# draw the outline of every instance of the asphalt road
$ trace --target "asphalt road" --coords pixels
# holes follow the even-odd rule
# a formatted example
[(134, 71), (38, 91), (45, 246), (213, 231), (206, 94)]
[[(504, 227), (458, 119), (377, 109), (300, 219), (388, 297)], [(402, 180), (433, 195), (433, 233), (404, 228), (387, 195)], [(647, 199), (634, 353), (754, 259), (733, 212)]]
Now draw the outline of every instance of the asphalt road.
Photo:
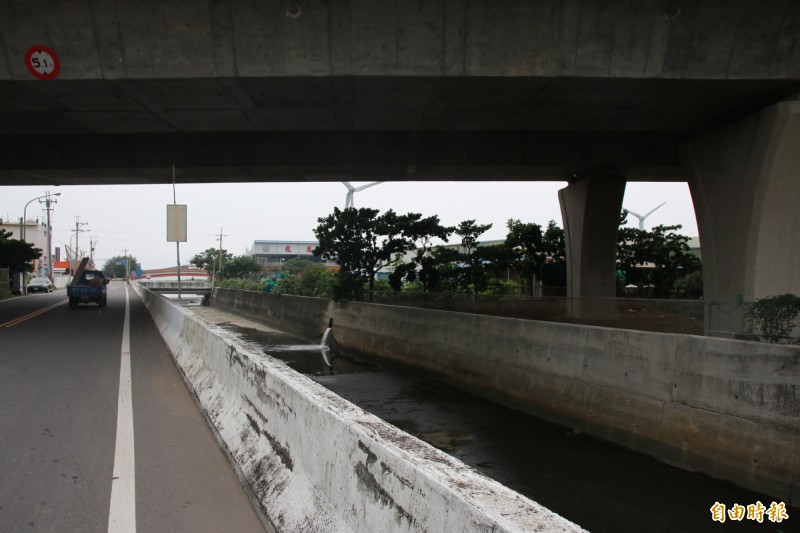
[(189, 393), (148, 313), (133, 291), (128, 289), (130, 336), (130, 383), (134, 450), (130, 476), (136, 496), (120, 505), (128, 505), (135, 520), (109, 527), (112, 486), (121, 455), (117, 445), (117, 433), (121, 362), (125, 359), (123, 336), (126, 308), (126, 285), (120, 281), (109, 284), (108, 305), (102, 309), (93, 303), (69, 309), (65, 291), (0, 300), (0, 531), (117, 531), (168, 532), (265, 531), (248, 498)]

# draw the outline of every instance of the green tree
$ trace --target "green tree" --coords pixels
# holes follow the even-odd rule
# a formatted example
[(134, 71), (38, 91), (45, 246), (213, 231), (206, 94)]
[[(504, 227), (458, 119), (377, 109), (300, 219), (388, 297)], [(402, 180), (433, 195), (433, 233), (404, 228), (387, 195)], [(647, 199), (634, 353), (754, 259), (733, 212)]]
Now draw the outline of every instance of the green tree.
[(326, 268), (319, 263), (305, 259), (297, 258), (293, 258), (282, 264), (282, 274), (287, 273), (295, 275), (301, 275), (306, 271), (317, 267)]
[(437, 246), (432, 251), (429, 258), (426, 259), (427, 263), (426, 267), (423, 271), (428, 276), (426, 281), (428, 290), (438, 292), (460, 292), (463, 288), (463, 266), (461, 263), (461, 254), (456, 248), (441, 246)]
[(703, 278), (701, 270), (696, 270), (676, 280), (673, 286), (676, 298), (677, 297), (697, 299), (702, 297), (703, 293)]
[[(107, 277), (125, 278), (126, 272), (134, 273), (136, 267), (137, 261), (135, 257), (128, 255), (130, 256), (115, 256), (107, 260), (103, 265), (102, 270)], [(128, 265), (124, 264), (127, 260)], [(131, 270), (126, 270), (127, 267)]]
[[(204, 251), (195, 255), (189, 262), (190, 264), (206, 270), (210, 277), (215, 271), (219, 271), (219, 267), (220, 249), (209, 248)], [(223, 265), (233, 259), (233, 255), (223, 248), (221, 254), (223, 262)]]
[(528, 295), (533, 295), (536, 281), (544, 278), (545, 265), (550, 262), (563, 261), (565, 257), (565, 242), (563, 229), (558, 226), (552, 219), (544, 231), (540, 225), (533, 223), (524, 223), (515, 219), (509, 219), (507, 223), (508, 233), (506, 237), (505, 246), (514, 251), (512, 267), (523, 282), (523, 289)]
[(551, 261), (566, 261), (565, 238), (564, 230), (552, 219), (543, 234), (543, 239), (542, 243), (544, 252), (546, 253)]
[[(678, 280), (696, 271), (701, 270), (701, 262), (695, 255), (690, 253), (688, 243), (690, 238), (677, 232), (683, 227), (679, 225), (666, 226), (660, 224), (649, 231), (630, 227), (621, 227), (618, 232), (617, 257), (618, 267), (626, 273), (628, 283), (643, 284), (652, 284), (662, 293), (671, 291)], [(622, 210), (621, 225), (627, 221), (627, 211)], [(646, 264), (652, 264), (652, 268), (640, 268)]]
[(433, 281), (436, 276), (436, 262), (432, 256), (434, 238), (446, 242), (455, 228), (441, 225), (438, 215), (434, 215), (410, 223), (405, 233), (410, 241), (410, 250), (413, 250), (413, 255), (408, 263), (399, 263), (390, 277), (389, 283), (394, 290), (400, 290), (403, 283), (413, 283), (418, 280), (424, 293), (433, 288)]
[(484, 265), (483, 257), (479, 253), (475, 253), (479, 244), (478, 238), (492, 227), (492, 224), (481, 225), (477, 224), (475, 220), (467, 220), (462, 222), (455, 228), (454, 232), (460, 239), (461, 249), (460, 256), (462, 280), (462, 286), (469, 292), (476, 294), (482, 290), (488, 282)]
[(30, 272), (33, 268), (32, 262), (42, 257), (42, 250), (36, 247), (31, 243), (15, 239), (11, 239), (12, 233), (4, 230), (0, 229), (0, 268), (9, 268), (9, 273), (18, 272)]
[(247, 279), (258, 279), (262, 277), (263, 273), (261, 266), (256, 260), (249, 256), (236, 256), (228, 261), (224, 262), (220, 274), (224, 278)]
[(297, 283), (299, 279), (299, 275), (285, 271), (281, 271), (277, 280), (273, 292), (276, 294), (287, 294), (298, 295)]
[(506, 238), (505, 245), (514, 252), (513, 268), (523, 282), (523, 288), (527, 294), (533, 296), (536, 277), (541, 275), (541, 268), (547, 257), (543, 243), (543, 233), (540, 225), (533, 223), (523, 223), (516, 219), (509, 219), (506, 225), (508, 232)]
[(275, 292), (279, 294), (291, 294), (304, 296), (325, 297), (330, 299), (333, 295), (333, 286), (336, 276), (322, 264), (302, 259), (293, 259), (286, 262), (275, 287)]
[(510, 281), (510, 273), (512, 269), (516, 255), (515, 251), (506, 245), (506, 243), (502, 243), (489, 246), (480, 246), (474, 251), (480, 258), (485, 272), (488, 278), (488, 288), (484, 288), (481, 292), (487, 292), (491, 294), (506, 294), (513, 292), (511, 287), (518, 287), (517, 283)]
[(407, 252), (412, 245), (416, 229), (422, 218), (420, 214), (399, 215), (390, 210), (381, 215), (378, 210), (367, 208), (349, 208), (342, 210), (336, 207), (330, 216), (318, 219), (319, 224), (314, 232), (320, 244), (313, 253), (326, 259), (336, 261), (341, 267), (337, 277), (337, 282), (334, 288), (336, 299), (359, 298), (365, 284), (373, 291), (376, 273), (391, 263), (399, 256)]

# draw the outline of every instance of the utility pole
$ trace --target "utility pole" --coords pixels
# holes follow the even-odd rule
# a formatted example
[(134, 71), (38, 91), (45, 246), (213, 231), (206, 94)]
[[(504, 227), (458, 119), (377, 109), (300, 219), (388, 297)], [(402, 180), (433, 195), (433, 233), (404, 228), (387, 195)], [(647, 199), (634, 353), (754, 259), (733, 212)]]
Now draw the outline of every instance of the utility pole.
[(53, 281), (52, 245), (51, 209), (51, 204), (57, 203), (57, 199), (52, 199), (49, 190), (46, 194), (45, 204), (47, 212), (47, 244), (48, 278), (52, 283)]
[[(220, 234), (218, 235), (219, 247), (218, 258), (219, 266), (219, 270), (220, 274), (222, 270), (222, 263), (223, 259), (222, 250), (222, 238), (228, 235), (223, 235), (222, 232), (222, 226), (220, 229)], [(212, 287), (213, 285), (213, 274), (212, 276)]]
[(127, 247), (124, 251), (124, 255), (125, 277), (125, 282), (128, 283), (129, 281), (129, 269), (130, 259), (128, 255), (128, 252)]
[(90, 236), (90, 261), (93, 267), (94, 268), (95, 268), (94, 263), (94, 253), (96, 245), (99, 241), (100, 240), (94, 239)]
[(76, 220), (75, 237), (75, 249), (76, 263), (75, 268), (77, 269), (78, 264), (80, 259), (78, 256), (80, 255), (79, 250), (78, 243), (79, 237), (79, 233), (87, 230), (79, 229), (83, 226), (89, 225), (85, 222), (81, 223), (79, 220), (79, 216), (76, 216)]

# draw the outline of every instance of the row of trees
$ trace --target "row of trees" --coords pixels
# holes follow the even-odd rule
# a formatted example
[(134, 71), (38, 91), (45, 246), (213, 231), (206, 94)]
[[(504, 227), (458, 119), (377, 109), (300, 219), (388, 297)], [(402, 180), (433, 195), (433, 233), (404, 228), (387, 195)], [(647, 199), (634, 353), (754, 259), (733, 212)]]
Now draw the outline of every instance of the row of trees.
[[(280, 292), (333, 297), (337, 299), (360, 299), (365, 289), (374, 290), (377, 272), (393, 266), (388, 282), (390, 289), (410, 288), (430, 292), (505, 293), (517, 285), (525, 294), (533, 294), (536, 282), (540, 281), (546, 286), (566, 286), (564, 231), (552, 220), (546, 227), (513, 219), (508, 221), (505, 242), (495, 246), (480, 246), (479, 238), (493, 226), (467, 219), (456, 226), (443, 226), (437, 216), (425, 217), (415, 213), (400, 215), (391, 210), (383, 213), (371, 208), (335, 208), (333, 213), (319, 220), (314, 232), (320, 244), (314, 254), (338, 264), (340, 268), (335, 276), (320, 265), (302, 261), (288, 262), (275, 289)], [(702, 279), (699, 259), (689, 252), (688, 237), (678, 233), (682, 226), (658, 226), (649, 231), (626, 227), (628, 212), (622, 211), (617, 250), (618, 280), (620, 284), (652, 285), (662, 289), (680, 289), (687, 295), (697, 296)], [(260, 281), (264, 274), (258, 262), (247, 256), (235, 257), (225, 250), (210, 248), (193, 256), (189, 263), (204, 269), (222, 279)], [(0, 266), (17, 272), (31, 270), (31, 262), (41, 256), (42, 251), (31, 244), (10, 238), (11, 233), (0, 229)], [(108, 260), (103, 268), (107, 275), (121, 277), (125, 274), (124, 260), (136, 265), (136, 258), (119, 256)], [(449, 242), (454, 236), (459, 247), (444, 247), (434, 243)]]
[(107, 260), (103, 265), (102, 270), (107, 277), (118, 278), (124, 278), (127, 273), (135, 274), (135, 266), (138, 262), (136, 258), (130, 255), (126, 256), (115, 256)]
[[(533, 295), (537, 281), (548, 287), (566, 287), (565, 232), (552, 220), (546, 227), (514, 219), (508, 220), (506, 240), (495, 246), (479, 246), (481, 236), (493, 226), (467, 219), (456, 226), (444, 226), (437, 216), (425, 217), (416, 213), (401, 215), (391, 210), (384, 212), (369, 208), (334, 208), (333, 213), (318, 220), (314, 233), (319, 243), (314, 255), (339, 264), (339, 270), (332, 272), (321, 264), (303, 260), (290, 260), (285, 264), (277, 282), (267, 280), (258, 262), (247, 256), (235, 257), (226, 251), (210, 248), (194, 256), (190, 262), (225, 280), (223, 286), (247, 288), (268, 288), (277, 292), (342, 299), (362, 299), (366, 290), (385, 289), (410, 289), (428, 292), (505, 293), (518, 290), (524, 294)], [(700, 260), (689, 252), (689, 238), (678, 233), (680, 226), (658, 226), (649, 231), (626, 227), (627, 213), (623, 211), (617, 249), (619, 285), (632, 283), (672, 289), (679, 286), (693, 284), (692, 276), (700, 276)], [(389, 269), (388, 281), (377, 282), (377, 273)], [(459, 246), (441, 246), (452, 241)]]
[[(235, 257), (225, 249), (219, 249), (209, 248), (204, 251), (197, 254), (190, 260), (190, 264), (206, 270), (209, 274), (222, 279), (234, 279), (257, 280), (262, 277), (262, 270), (260, 264), (252, 258), (247, 256), (239, 256)], [(221, 269), (219, 265), (222, 261)]]
[[(480, 246), (479, 238), (493, 226), (477, 224), (475, 220), (467, 220), (454, 227), (442, 226), (437, 216), (424, 218), (419, 214), (398, 215), (392, 209), (381, 215), (378, 210), (366, 208), (335, 209), (331, 215), (318, 219), (319, 225), (314, 231), (320, 245), (314, 254), (339, 263), (340, 270), (332, 289), (334, 299), (360, 298), (365, 288), (374, 289), (377, 272), (389, 266), (394, 266), (388, 283), (395, 291), (405, 287), (426, 291), (503, 293), (512, 290), (511, 273), (525, 294), (533, 294), (537, 279), (547, 286), (566, 286), (565, 244), (564, 231), (552, 220), (546, 227), (513, 219), (507, 222), (506, 241), (494, 246)], [(689, 251), (689, 238), (678, 233), (682, 226), (658, 226), (649, 231), (626, 227), (627, 211), (621, 215), (617, 251), (620, 284), (652, 285), (662, 290), (672, 291), (680, 281), (687, 287), (697, 281), (701, 267), (699, 259)], [(454, 236), (459, 247), (434, 246), (437, 240), (448, 242)], [(318, 279), (313, 285), (320, 291)]]

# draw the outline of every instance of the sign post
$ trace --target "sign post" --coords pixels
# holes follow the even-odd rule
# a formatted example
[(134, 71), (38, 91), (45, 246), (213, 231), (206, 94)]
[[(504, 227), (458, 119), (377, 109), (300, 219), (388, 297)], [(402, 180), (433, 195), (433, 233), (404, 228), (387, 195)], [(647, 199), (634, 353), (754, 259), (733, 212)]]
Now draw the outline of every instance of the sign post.
[(182, 303), (181, 278), (180, 268), (181, 269), (179, 248), (180, 242), (187, 242), (187, 205), (182, 204), (167, 205), (167, 242), (176, 242), (177, 264), (178, 293), (179, 299), (179, 303)]

